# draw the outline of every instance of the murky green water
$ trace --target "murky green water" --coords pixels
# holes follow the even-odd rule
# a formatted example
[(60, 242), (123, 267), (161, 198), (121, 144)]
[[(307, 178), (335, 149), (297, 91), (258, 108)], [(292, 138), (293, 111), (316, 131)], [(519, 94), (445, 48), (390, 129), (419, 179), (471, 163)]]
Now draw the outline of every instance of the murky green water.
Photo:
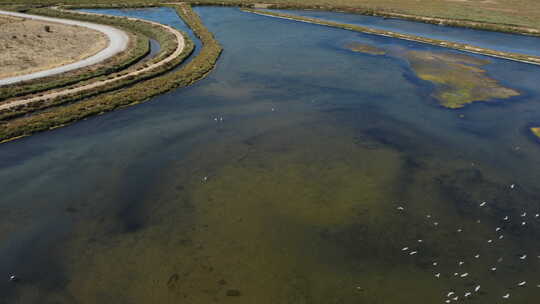
[[(459, 53), (413, 43), (247, 14), (232, 8), (201, 8), (195, 9), (226, 49), (215, 71), (208, 78), (191, 87), (168, 93), (147, 103), (80, 122), (74, 125), (0, 146), (0, 276), (0, 303), (443, 303), (452, 290), (462, 299), (467, 291), (472, 303), (534, 303), (540, 296), (540, 243), (540, 193), (540, 146), (527, 131), (528, 124), (540, 122), (539, 67), (494, 59), (485, 68), (489, 76), (522, 94), (517, 97), (470, 105), (458, 110), (444, 109), (431, 96), (435, 86), (416, 77), (405, 58), (357, 53), (343, 48), (349, 42), (367, 43), (388, 50), (412, 50)], [(14, 273), (21, 279), (14, 284), (7, 279)]]

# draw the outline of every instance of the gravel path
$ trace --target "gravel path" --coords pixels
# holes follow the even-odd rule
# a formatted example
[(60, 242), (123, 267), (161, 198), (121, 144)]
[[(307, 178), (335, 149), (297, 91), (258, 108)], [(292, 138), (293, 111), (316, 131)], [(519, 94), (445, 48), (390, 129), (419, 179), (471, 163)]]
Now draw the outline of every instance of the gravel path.
[(30, 80), (58, 74), (88, 66), (101, 62), (123, 51), (127, 48), (129, 39), (128, 35), (123, 31), (110, 26), (80, 21), (32, 15), (6, 11), (0, 10), (0, 15), (5, 15), (30, 19), (80, 26), (101, 32), (106, 35), (109, 41), (107, 47), (96, 54), (80, 61), (51, 69), (28, 74), (0, 79), (0, 86), (17, 83), (18, 82)]

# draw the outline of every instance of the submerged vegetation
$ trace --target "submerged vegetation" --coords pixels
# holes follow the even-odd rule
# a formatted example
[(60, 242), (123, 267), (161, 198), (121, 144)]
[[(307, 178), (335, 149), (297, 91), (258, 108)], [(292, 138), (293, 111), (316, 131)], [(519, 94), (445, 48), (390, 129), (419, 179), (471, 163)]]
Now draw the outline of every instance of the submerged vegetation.
[[(173, 62), (166, 65), (161, 72), (162, 76), (158, 77), (154, 74), (148, 76), (153, 78), (125, 87), (110, 93), (103, 94), (60, 107), (56, 107), (27, 117), (22, 117), (5, 122), (0, 130), (0, 140), (5, 141), (62, 126), (90, 116), (104, 113), (125, 106), (143, 102), (154, 96), (164, 93), (172, 89), (189, 85), (206, 76), (213, 68), (223, 49), (202, 23), (200, 19), (189, 5), (180, 4), (171, 6), (182, 16), (186, 23), (200, 39), (203, 45), (202, 49), (196, 57), (177, 71), (165, 73), (184, 61), (193, 49), (193, 44), (189, 43), (185, 48), (182, 54)], [(190, 40), (185, 36), (186, 41)]]
[(378, 48), (374, 46), (362, 43), (354, 42), (350, 42), (345, 45), (345, 48), (355, 52), (364, 53), (374, 55), (385, 55), (386, 53), (385, 49)]
[(489, 63), (489, 61), (479, 59), (466, 55), (454, 54), (439, 52), (415, 51), (408, 51), (405, 56), (409, 60), (411, 67), (419, 78), (436, 84), (436, 91), (433, 96), (437, 99), (442, 106), (453, 109), (459, 108), (476, 101), (488, 101), (494, 99), (504, 99), (520, 95), (516, 90), (502, 86), (494, 79), (488, 76), (481, 66)]

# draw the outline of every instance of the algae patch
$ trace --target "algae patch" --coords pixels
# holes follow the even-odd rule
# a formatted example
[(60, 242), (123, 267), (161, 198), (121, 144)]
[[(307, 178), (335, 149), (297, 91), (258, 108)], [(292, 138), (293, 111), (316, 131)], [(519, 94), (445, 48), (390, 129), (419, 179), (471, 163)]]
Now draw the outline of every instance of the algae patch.
[(534, 135), (540, 139), (540, 127), (534, 127), (530, 128), (530, 129), (533, 134)]
[(504, 99), (520, 95), (518, 91), (503, 86), (496, 80), (489, 77), (481, 67), (489, 63), (489, 61), (475, 58), (471, 56), (459, 54), (454, 54), (443, 52), (413, 51), (408, 51), (406, 56), (417, 76), (423, 80), (431, 82), (436, 85), (436, 90), (433, 95), (443, 107), (454, 109), (461, 108), (471, 103), (479, 101), (487, 101), (495, 99)]
[(354, 52), (365, 53), (365, 54), (376, 55), (385, 55), (386, 51), (380, 48), (370, 45), (357, 42), (350, 42), (345, 45), (345, 48)]

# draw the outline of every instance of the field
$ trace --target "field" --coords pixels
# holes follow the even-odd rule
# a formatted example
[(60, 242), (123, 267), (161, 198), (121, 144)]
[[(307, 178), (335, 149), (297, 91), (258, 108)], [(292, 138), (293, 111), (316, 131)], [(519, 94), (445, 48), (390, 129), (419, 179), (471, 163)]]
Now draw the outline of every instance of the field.
[(0, 59), (0, 78), (15, 76), (48, 69), (78, 61), (94, 54), (106, 47), (107, 39), (105, 35), (99, 32), (86, 28), (26, 19), (7, 18), (1, 17), (0, 22), (0, 51), (2, 55)]
[[(269, 0), (265, 1), (251, 0), (213, 0), (201, 1), (191, 0), (186, 2), (196, 3), (235, 4), (252, 4), (262, 2), (272, 4), (303, 6), (318, 6), (338, 8), (360, 8), (398, 12), (408, 14), (431, 17), (438, 17), (504, 24), (516, 25), (540, 29), (540, 1), (532, 0)], [(20, 4), (52, 4), (61, 3), (71, 5), (113, 4), (122, 5), (142, 5), (163, 2), (172, 2), (164, 0), (130, 0), (124, 1), (98, 0), (94, 1), (82, 0), (67, 0), (63, 1), (53, 0), (1, 0), (0, 5), (3, 3), (7, 5)]]

